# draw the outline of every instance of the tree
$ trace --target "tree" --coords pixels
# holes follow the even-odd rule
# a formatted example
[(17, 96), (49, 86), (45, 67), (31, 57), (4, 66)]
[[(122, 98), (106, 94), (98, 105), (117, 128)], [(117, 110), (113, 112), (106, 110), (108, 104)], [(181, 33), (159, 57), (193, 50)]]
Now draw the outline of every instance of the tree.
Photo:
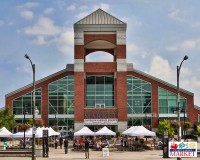
[(5, 127), (9, 130), (11, 131), (16, 126), (16, 122), (14, 116), (11, 111), (7, 108), (6, 109), (0, 112), (0, 128)]
[(160, 135), (164, 135), (162, 134), (166, 131), (168, 131), (168, 135), (169, 137), (173, 137), (174, 135), (174, 129), (171, 125), (170, 121), (168, 120), (163, 120), (165, 121), (160, 121), (158, 127), (158, 132)]

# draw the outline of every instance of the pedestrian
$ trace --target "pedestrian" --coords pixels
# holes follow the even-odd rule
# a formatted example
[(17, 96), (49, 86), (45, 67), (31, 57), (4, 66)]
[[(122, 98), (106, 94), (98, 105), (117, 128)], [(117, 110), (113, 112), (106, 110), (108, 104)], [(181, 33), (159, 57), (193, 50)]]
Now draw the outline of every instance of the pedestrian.
[(88, 137), (85, 141), (85, 158), (88, 159), (89, 159), (89, 147), (90, 141)]
[(57, 149), (58, 143), (58, 139), (56, 137), (55, 139), (55, 149)]
[(61, 150), (62, 148), (63, 142), (63, 138), (62, 135), (59, 139), (60, 147)]
[(65, 137), (64, 144), (64, 150), (66, 155), (68, 152), (68, 145), (69, 141), (68, 141), (67, 137)]

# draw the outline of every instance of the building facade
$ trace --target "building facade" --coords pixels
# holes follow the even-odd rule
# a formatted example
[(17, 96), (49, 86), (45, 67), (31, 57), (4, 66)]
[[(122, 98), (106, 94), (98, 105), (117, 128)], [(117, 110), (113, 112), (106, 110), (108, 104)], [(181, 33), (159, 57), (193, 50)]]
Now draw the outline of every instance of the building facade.
[[(60, 129), (77, 131), (85, 125), (95, 131), (105, 125), (115, 131), (124, 131), (128, 126), (139, 125), (150, 125), (153, 129), (157, 128), (159, 120), (176, 118), (177, 102), (177, 91), (175, 86), (145, 73), (134, 68), (132, 64), (126, 63), (126, 34), (127, 24), (100, 9), (99, 9), (74, 24), (74, 64), (68, 64), (65, 69), (44, 78), (36, 82), (36, 103), (39, 113), (36, 117), (43, 119), (46, 126), (59, 126)], [(33, 86), (31, 84), (10, 93), (6, 95), (6, 102), (5, 106), (11, 109), (19, 121), (23, 119), (25, 113), (26, 118), (32, 118), (32, 96)], [(193, 123), (197, 122), (199, 117), (200, 111), (194, 106), (193, 93), (183, 89), (180, 89), (181, 120), (185, 117)], [(113, 56), (113, 62), (86, 62), (86, 57), (90, 54), (98, 51), (107, 52)]]

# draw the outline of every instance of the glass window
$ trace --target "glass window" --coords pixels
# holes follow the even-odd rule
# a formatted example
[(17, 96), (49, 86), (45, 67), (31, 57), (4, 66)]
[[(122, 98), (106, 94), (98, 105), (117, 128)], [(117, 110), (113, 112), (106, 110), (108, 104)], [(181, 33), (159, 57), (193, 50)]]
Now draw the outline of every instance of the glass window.
[[(151, 113), (151, 84), (136, 77), (132, 76), (127, 76), (127, 100), (128, 114), (139, 114), (144, 113), (144, 111)], [(148, 110), (147, 108), (148, 105)]]
[[(73, 76), (67, 76), (65, 77), (60, 79), (56, 81), (51, 83), (48, 85), (49, 97), (49, 114), (74, 114), (74, 80)], [(68, 113), (67, 111), (69, 107), (70, 109), (70, 111)]]
[[(30, 93), (25, 94), (20, 97), (17, 98), (13, 100), (13, 114), (18, 115), (22, 115), (23, 113), (23, 109), (26, 108), (32, 108), (33, 105), (32, 101), (33, 103), (33, 92), (28, 92)], [(41, 89), (37, 89), (36, 91), (35, 89), (35, 94), (36, 106), (38, 106), (39, 112), (40, 115), (41, 113)], [(32, 110), (28, 111), (31, 113), (29, 114), (32, 114)]]
[[(175, 113), (175, 112), (177, 109), (177, 95), (169, 91), (159, 87), (158, 89), (159, 99), (159, 113), (171, 114)], [(186, 98), (185, 98), (181, 96), (180, 99), (180, 104), (181, 112), (183, 113), (186, 109), (187, 107), (185, 106), (186, 102)]]
[(113, 101), (114, 95), (114, 80), (113, 76), (87, 76), (86, 79), (86, 107), (91, 108), (96, 107), (96, 104), (101, 104), (105, 105), (105, 108), (108, 107), (114, 106), (114, 99)]

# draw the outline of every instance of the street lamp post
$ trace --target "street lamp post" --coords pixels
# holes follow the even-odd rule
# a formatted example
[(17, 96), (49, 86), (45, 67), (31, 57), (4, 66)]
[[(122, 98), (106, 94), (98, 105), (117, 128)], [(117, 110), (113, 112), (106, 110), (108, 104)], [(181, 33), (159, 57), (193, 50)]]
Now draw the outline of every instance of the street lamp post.
[(25, 150), (25, 107), (23, 109), (24, 118), (23, 118), (24, 130), (23, 128), (24, 134), (24, 145), (23, 143), (24, 146), (23, 146)]
[(36, 159), (35, 152), (35, 128), (34, 124), (35, 116), (35, 105), (36, 107), (35, 103), (36, 105), (35, 100), (35, 64), (33, 64), (30, 58), (26, 53), (24, 57), (30, 61), (32, 67), (33, 75), (33, 97), (32, 102), (33, 100), (32, 113), (33, 118), (32, 116), (33, 120), (32, 129), (33, 131), (32, 136), (33, 134), (32, 139), (33, 139), (32, 142), (32, 160), (35, 160)]
[[(178, 130), (178, 140), (180, 143), (181, 139), (181, 132), (180, 117), (180, 97), (179, 82), (180, 71), (183, 61), (188, 59), (188, 57), (186, 54), (178, 67), (177, 65), (177, 102), (178, 116), (178, 123), (179, 123), (178, 127), (179, 125)], [(177, 157), (177, 160), (181, 160), (181, 157)]]

